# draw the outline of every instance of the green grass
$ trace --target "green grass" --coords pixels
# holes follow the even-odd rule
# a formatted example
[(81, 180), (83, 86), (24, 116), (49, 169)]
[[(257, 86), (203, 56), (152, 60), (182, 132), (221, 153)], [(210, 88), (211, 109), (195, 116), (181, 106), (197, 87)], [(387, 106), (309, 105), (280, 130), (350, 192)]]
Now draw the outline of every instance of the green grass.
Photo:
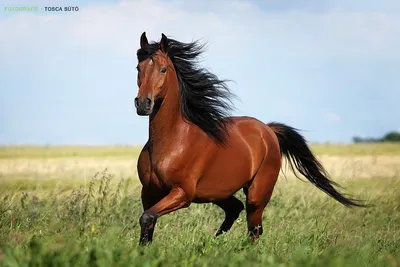
[[(345, 183), (346, 187), (376, 206), (368, 209), (347, 209), (329, 198), (308, 183), (281, 180), (263, 217), (265, 232), (257, 243), (251, 244), (246, 237), (245, 213), (243, 213), (230, 232), (218, 238), (212, 237), (223, 219), (223, 212), (211, 204), (193, 205), (189, 208), (159, 218), (153, 244), (149, 247), (141, 248), (137, 246), (139, 233), (138, 219), (141, 213), (139, 187), (135, 180), (114, 180), (107, 174), (102, 174), (86, 185), (67, 191), (50, 190), (51, 186), (41, 191), (25, 192), (21, 190), (2, 191), (0, 203), (0, 266), (244, 266), (397, 266), (400, 262), (400, 189), (400, 180), (384, 178), (366, 179), (359, 182), (353, 181)], [(241, 191), (238, 196), (243, 199)]]
[[(225, 217), (221, 209), (211, 204), (192, 205), (188, 208), (162, 217), (158, 220), (152, 245), (144, 248), (138, 246), (140, 228), (138, 221), (142, 211), (140, 200), (140, 188), (136, 174), (123, 169), (131, 166), (116, 167), (112, 173), (104, 172), (92, 178), (83, 179), (75, 177), (67, 178), (76, 171), (57, 169), (48, 176), (41, 165), (37, 167), (32, 163), (17, 174), (18, 164), (26, 164), (25, 160), (9, 157), (7, 161), (10, 167), (0, 167), (0, 266), (339, 266), (400, 266), (400, 176), (359, 178), (333, 177), (348, 191), (374, 205), (370, 208), (346, 208), (327, 196), (309, 183), (300, 181), (291, 177), (279, 179), (272, 198), (263, 215), (264, 235), (253, 245), (247, 238), (245, 212), (241, 214), (231, 231), (217, 238), (213, 236)], [(396, 168), (378, 157), (377, 164), (387, 168)], [(352, 166), (344, 163), (348, 161), (347, 156), (343, 164), (348, 172), (352, 172)], [(55, 148), (52, 155), (66, 155)], [(114, 157), (118, 158), (127, 151), (114, 153)], [(374, 151), (389, 151), (384, 146)], [(236, 196), (244, 200), (241, 190)], [(124, 170), (125, 180), (119, 174)], [(57, 164), (65, 161), (59, 157)], [(137, 157), (137, 152), (133, 153), (132, 158)], [(100, 147), (91, 151), (101, 151)], [(101, 156), (93, 156), (100, 160)], [(40, 153), (35, 152), (38, 158)]]

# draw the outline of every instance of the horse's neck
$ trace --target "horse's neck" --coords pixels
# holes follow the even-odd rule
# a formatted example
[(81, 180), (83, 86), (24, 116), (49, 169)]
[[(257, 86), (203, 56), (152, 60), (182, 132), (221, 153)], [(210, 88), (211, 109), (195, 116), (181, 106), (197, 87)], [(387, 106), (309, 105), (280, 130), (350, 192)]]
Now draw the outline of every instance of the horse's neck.
[(180, 107), (179, 90), (178, 88), (170, 88), (167, 95), (164, 99), (159, 108), (155, 116), (150, 118), (149, 127), (149, 138), (152, 149), (155, 152), (161, 148), (166, 147), (167, 144), (176, 138), (179, 132), (180, 126), (185, 123), (182, 116)]

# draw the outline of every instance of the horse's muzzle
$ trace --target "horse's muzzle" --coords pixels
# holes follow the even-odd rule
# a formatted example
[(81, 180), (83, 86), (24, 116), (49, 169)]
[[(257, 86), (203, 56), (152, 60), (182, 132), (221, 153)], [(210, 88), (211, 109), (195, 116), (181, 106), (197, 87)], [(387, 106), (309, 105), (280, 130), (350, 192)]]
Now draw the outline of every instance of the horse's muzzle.
[(152, 111), (153, 107), (153, 100), (147, 97), (142, 99), (138, 97), (136, 97), (134, 101), (137, 112), (138, 115), (143, 116), (150, 115)]

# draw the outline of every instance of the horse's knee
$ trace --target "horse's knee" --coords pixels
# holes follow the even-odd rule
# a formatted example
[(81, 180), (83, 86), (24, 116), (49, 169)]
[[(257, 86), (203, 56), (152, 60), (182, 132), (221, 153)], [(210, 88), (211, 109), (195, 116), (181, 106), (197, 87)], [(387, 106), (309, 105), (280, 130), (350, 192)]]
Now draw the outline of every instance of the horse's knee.
[(155, 223), (157, 219), (157, 217), (156, 215), (145, 212), (140, 216), (139, 222), (142, 228), (146, 229), (149, 228), (153, 228)]

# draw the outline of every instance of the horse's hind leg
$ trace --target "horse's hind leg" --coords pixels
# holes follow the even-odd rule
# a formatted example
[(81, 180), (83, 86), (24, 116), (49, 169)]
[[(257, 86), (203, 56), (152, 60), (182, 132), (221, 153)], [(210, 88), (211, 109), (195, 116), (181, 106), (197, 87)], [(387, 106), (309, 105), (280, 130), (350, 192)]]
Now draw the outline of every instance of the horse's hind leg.
[(244, 207), (243, 203), (234, 196), (232, 196), (226, 199), (214, 202), (213, 203), (222, 208), (225, 212), (225, 219), (220, 227), (216, 233), (216, 236), (218, 236), (224, 232), (226, 232), (230, 230), (235, 221), (239, 216), (239, 215), (244, 208)]
[(265, 162), (256, 175), (253, 180), (251, 184), (248, 188), (244, 188), (244, 192), (246, 196), (246, 205), (247, 221), (249, 234), (252, 240), (258, 239), (263, 232), (262, 223), (262, 214), (272, 195), (273, 190), (277, 180), (279, 173), (279, 168), (272, 166)]

